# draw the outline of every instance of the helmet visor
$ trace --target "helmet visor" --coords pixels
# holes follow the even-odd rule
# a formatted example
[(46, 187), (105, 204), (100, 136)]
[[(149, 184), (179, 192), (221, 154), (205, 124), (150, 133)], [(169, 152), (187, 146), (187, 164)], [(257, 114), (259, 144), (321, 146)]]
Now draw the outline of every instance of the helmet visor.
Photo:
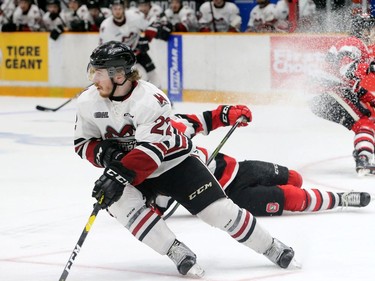
[(97, 68), (89, 64), (87, 68), (87, 76), (88, 80), (94, 83), (97, 82), (110, 79), (110, 77), (107, 69), (105, 68)]

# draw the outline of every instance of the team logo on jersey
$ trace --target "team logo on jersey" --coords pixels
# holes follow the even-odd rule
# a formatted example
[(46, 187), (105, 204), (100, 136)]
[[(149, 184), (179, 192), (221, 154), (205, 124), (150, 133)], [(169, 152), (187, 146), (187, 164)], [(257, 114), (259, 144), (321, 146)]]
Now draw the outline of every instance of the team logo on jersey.
[(268, 203), (266, 206), (266, 212), (269, 213), (277, 213), (279, 211), (280, 207), (280, 205), (276, 202), (271, 202), (273, 203)]
[(109, 118), (109, 113), (107, 112), (95, 112), (94, 114), (94, 118)]
[(133, 136), (135, 135), (135, 131), (133, 126), (128, 124), (127, 124), (119, 131), (121, 132), (116, 131), (115, 129), (110, 126), (107, 126), (106, 131), (105, 137), (106, 139), (117, 138), (123, 138)]
[(168, 102), (166, 98), (161, 94), (154, 94), (154, 96), (158, 101), (161, 106), (162, 107), (168, 104)]

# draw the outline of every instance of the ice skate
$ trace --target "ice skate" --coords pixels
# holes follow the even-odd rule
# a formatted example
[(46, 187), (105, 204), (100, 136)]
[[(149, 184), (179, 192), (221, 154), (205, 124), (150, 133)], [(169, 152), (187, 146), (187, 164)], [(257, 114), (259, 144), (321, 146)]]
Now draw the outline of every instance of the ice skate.
[(356, 192), (350, 191), (352, 192), (342, 193), (338, 193), (340, 197), (340, 201), (339, 206), (348, 207), (363, 207), (367, 206), (370, 202), (371, 200), (371, 196), (369, 193), (365, 192)]
[(205, 273), (203, 269), (196, 263), (196, 256), (185, 244), (181, 242), (176, 239), (173, 244), (168, 251), (167, 255), (176, 265), (178, 270), (180, 274), (189, 276), (190, 277), (199, 278), (203, 277)]
[(273, 238), (273, 242), (269, 249), (263, 254), (269, 259), (269, 260), (278, 265), (282, 268), (287, 268), (290, 264), (292, 261), (294, 257), (294, 252), (292, 248), (287, 246), (275, 238)]
[(375, 175), (375, 164), (372, 163), (367, 155), (358, 155), (356, 151), (354, 151), (353, 154), (354, 160), (355, 158), (356, 167), (356, 171), (359, 176), (374, 175)]

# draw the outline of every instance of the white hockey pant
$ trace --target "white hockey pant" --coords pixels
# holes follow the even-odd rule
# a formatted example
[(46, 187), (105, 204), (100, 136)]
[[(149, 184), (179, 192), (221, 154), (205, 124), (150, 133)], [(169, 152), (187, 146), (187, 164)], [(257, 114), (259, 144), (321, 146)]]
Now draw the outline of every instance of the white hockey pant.
[(226, 198), (222, 198), (211, 204), (199, 213), (196, 215), (202, 220), (210, 225), (225, 231), (234, 239), (261, 254), (265, 253), (267, 249), (269, 249), (273, 240), (269, 232), (262, 228), (256, 220), (254, 216), (247, 211), (234, 204), (232, 200)]
[(166, 254), (176, 238), (173, 232), (168, 227), (162, 218), (158, 215), (150, 208), (146, 206), (145, 201), (141, 192), (131, 185), (127, 185), (121, 198), (109, 207), (109, 213), (114, 217), (139, 240), (157, 252), (162, 255), (167, 255)]

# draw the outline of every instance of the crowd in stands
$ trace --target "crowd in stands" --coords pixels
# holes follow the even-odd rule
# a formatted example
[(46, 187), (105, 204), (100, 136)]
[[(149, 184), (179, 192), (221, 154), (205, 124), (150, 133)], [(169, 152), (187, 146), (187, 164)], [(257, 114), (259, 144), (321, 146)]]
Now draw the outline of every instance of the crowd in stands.
[[(51, 31), (51, 38), (56, 40), (62, 32), (68, 31), (73, 32), (99, 32), (102, 21), (113, 14), (112, 4), (113, 0), (0, 0), (0, 28), (1, 32), (24, 31)], [(122, 0), (127, 10), (132, 10), (142, 14), (146, 22), (159, 30), (162, 29), (173, 32), (241, 32), (243, 21), (238, 6), (233, 2), (224, 0), (196, 1), (173, 0), (165, 1), (137, 0)], [(245, 32), (278, 32), (282, 33), (298, 31), (305, 32), (328, 31), (322, 29), (321, 22), (325, 12), (320, 0), (298, 0), (298, 25), (297, 29), (293, 28), (290, 19), (290, 4), (295, 0), (279, 0), (275, 3), (268, 0), (256, 0), (256, 5), (251, 10)], [(344, 6), (336, 5), (334, 9), (339, 10)], [(342, 19), (340, 12), (338, 16)]]

